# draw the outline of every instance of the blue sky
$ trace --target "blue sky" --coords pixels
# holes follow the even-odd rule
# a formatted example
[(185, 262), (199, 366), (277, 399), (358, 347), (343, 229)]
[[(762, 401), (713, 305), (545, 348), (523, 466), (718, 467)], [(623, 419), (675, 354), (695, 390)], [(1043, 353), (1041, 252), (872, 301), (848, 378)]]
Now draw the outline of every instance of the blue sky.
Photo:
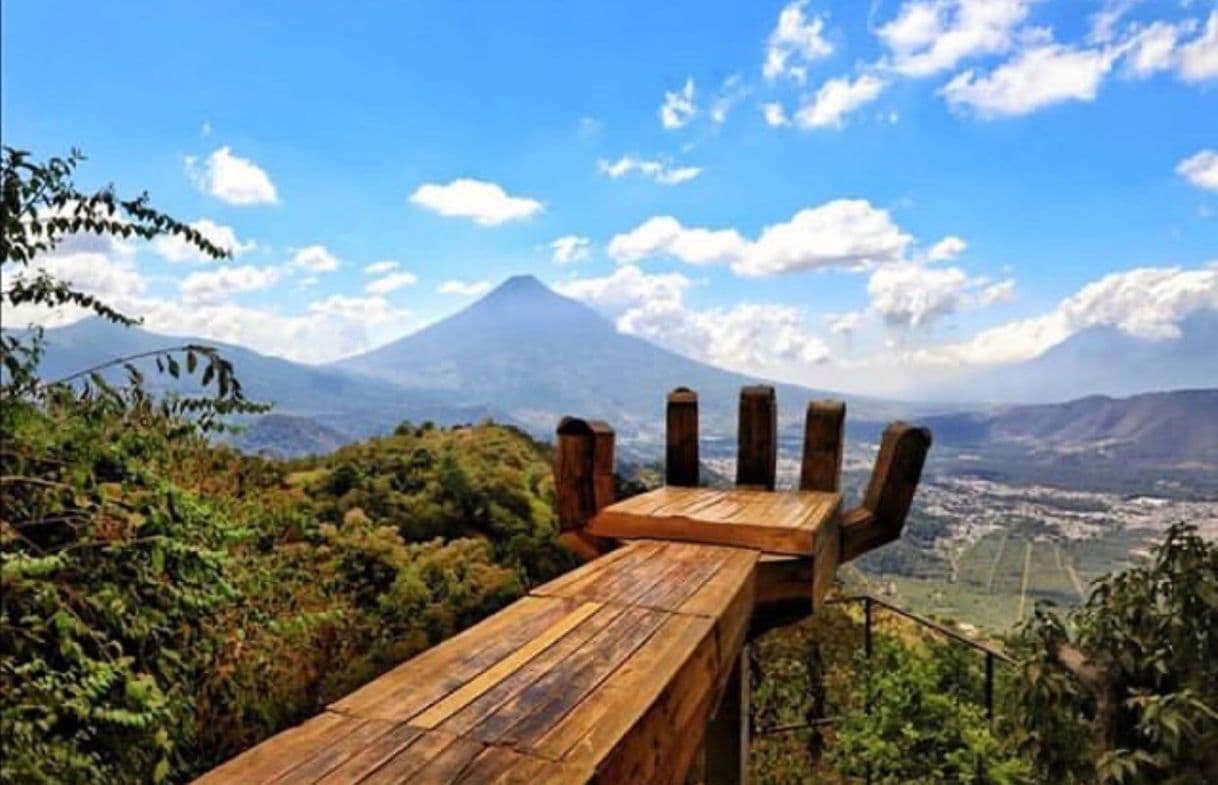
[[(1214, 2), (970, 0), (704, 3), (57, 3), (14, 0), (3, 5), (3, 143), (50, 155), (78, 146), (89, 156), (79, 181), (149, 191), (158, 207), (204, 227), (240, 253), (225, 263), (198, 261), (172, 245), (70, 244), (45, 264), (146, 317), (151, 329), (205, 335), (308, 361), (324, 361), (369, 348), (452, 312), (507, 275), (525, 272), (591, 304), (627, 331), (712, 362), (797, 381), (884, 393), (977, 366), (1022, 360), (1091, 325), (1111, 324), (1149, 340), (1172, 340), (1174, 325), (1193, 311), (1218, 308), (1218, 9)], [(75, 314), (37, 317), (56, 324)]]

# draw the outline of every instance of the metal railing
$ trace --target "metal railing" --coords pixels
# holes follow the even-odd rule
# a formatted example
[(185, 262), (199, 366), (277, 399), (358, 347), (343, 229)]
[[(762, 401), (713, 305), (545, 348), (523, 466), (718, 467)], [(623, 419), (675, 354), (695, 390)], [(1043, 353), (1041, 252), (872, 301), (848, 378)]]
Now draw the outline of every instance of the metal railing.
[[(864, 653), (867, 660), (871, 659), (873, 651), (873, 622), (876, 606), (914, 623), (920, 628), (928, 629), (958, 645), (963, 645), (984, 655), (984, 703), (987, 720), (992, 722), (994, 714), (995, 663), (1001, 663), (1008, 666), (1015, 664), (1015, 660), (1003, 651), (983, 642), (977, 641), (943, 624), (868, 594), (837, 597), (827, 600), (827, 604), (842, 604), (859, 603), (863, 605)], [(838, 718), (826, 717), (802, 723), (755, 729), (753, 735), (761, 736), (810, 729), (834, 724)]]

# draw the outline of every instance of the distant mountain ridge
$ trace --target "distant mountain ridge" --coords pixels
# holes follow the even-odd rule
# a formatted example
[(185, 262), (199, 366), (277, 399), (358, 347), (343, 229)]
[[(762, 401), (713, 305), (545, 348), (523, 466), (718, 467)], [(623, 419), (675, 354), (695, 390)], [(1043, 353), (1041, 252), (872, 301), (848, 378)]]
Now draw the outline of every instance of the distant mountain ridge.
[(1091, 452), (1107, 458), (1142, 463), (1193, 463), (1218, 467), (1218, 388), (1151, 393), (1122, 398), (1091, 396), (1064, 403), (1007, 407), (990, 413), (969, 413), (927, 417), (922, 421), (933, 430), (938, 443), (961, 446), (1013, 442), (1025, 445), (1032, 450), (1052, 450), (1060, 452)]
[(1163, 340), (1150, 340), (1136, 337), (1110, 326), (1093, 327), (1080, 332), (1034, 358), (1015, 364), (974, 373), (927, 394), (929, 399), (976, 401), (1017, 404), (1062, 402), (1098, 394), (1121, 397), (1166, 390), (1217, 388), (1218, 379), (1218, 311), (1197, 312), (1180, 322), (1180, 337)]

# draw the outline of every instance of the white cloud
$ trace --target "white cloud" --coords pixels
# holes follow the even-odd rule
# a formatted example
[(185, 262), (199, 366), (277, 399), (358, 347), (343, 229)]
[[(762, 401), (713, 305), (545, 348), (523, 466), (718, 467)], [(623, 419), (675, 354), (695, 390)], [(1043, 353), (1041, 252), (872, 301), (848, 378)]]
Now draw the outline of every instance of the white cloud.
[(368, 275), (382, 275), (398, 269), (400, 265), (398, 261), (392, 260), (383, 260), (369, 264), (363, 268), (363, 272)]
[[(215, 223), (209, 219), (201, 219), (190, 224), (191, 228), (195, 229), (213, 244), (229, 252), (233, 259), (256, 248), (254, 241), (242, 242), (232, 227)], [(179, 236), (173, 235), (160, 235), (151, 242), (154, 250), (168, 261), (173, 263), (190, 262), (209, 262), (213, 259)]]
[(598, 162), (598, 171), (612, 179), (617, 179), (636, 171), (662, 185), (676, 185), (696, 178), (702, 171), (700, 167), (676, 167), (664, 161), (643, 159), (632, 155), (624, 155), (612, 162), (603, 159)]
[(823, 318), (832, 334), (848, 338), (860, 329), (866, 321), (866, 314), (862, 312), (849, 312), (840, 314), (825, 314)]
[(954, 235), (950, 235), (945, 237), (931, 247), (927, 253), (927, 258), (931, 261), (945, 261), (953, 259), (965, 251), (967, 247), (967, 243), (960, 237)]
[(365, 291), (370, 294), (382, 296), (417, 283), (418, 279), (415, 274), (401, 270), (371, 281), (365, 285)]
[(1108, 43), (1115, 37), (1117, 25), (1126, 14), (1136, 5), (1139, 0), (1105, 0), (1103, 7), (1091, 16), (1091, 28), (1087, 38), (1089, 43)]
[(955, 76), (941, 91), (952, 107), (969, 107), (982, 117), (989, 118), (1007, 115), (1023, 115), (1043, 107), (1068, 101), (1090, 101), (1095, 98), (1102, 80), (1112, 67), (1117, 50), (1077, 49), (1054, 43), (1047, 43), (1026, 50), (988, 74), (980, 74), (972, 69)]
[(613, 236), (608, 247), (608, 255), (619, 263), (632, 263), (648, 257), (671, 257), (690, 264), (699, 265), (729, 262), (739, 257), (746, 245), (745, 239), (733, 229), (725, 230), (713, 230), (685, 227), (672, 216), (658, 216), (650, 219), (629, 232)]
[(337, 258), (322, 245), (314, 244), (297, 250), (291, 259), (291, 265), (296, 268), (310, 271), (316, 273), (336, 270), (341, 265), (341, 261)]
[(608, 276), (593, 278), (579, 278), (555, 284), (555, 290), (569, 297), (583, 301), (608, 317), (616, 318), (626, 311), (650, 303), (681, 303), (685, 290), (694, 285), (694, 281), (680, 273), (648, 274), (635, 265), (627, 264), (617, 268)]
[(487, 281), (473, 281), (467, 282), (459, 280), (448, 280), (440, 284), (437, 288), (437, 293), (462, 296), (477, 296), (485, 293), (491, 290), (492, 286), (491, 282)]
[(266, 289), (278, 283), (284, 276), (283, 268), (276, 267), (259, 267), (248, 265), (240, 266), (222, 266), (210, 271), (192, 273), (180, 282), (179, 289), (185, 302), (190, 303), (215, 303), (226, 299), (233, 295)]
[(789, 120), (782, 105), (777, 102), (769, 102), (762, 105), (762, 110), (765, 121), (770, 127), (779, 127), (789, 125)]
[(1010, 280), (991, 285), (986, 278), (972, 278), (957, 267), (929, 267), (914, 262), (902, 261), (880, 266), (871, 274), (868, 284), (872, 310), (883, 318), (889, 326), (904, 328), (917, 328), (926, 327), (936, 320), (962, 310), (983, 307), (1012, 297), (1014, 285)]
[(1175, 171), (1194, 185), (1209, 190), (1218, 191), (1218, 151), (1207, 149), (1199, 152), (1179, 163)]
[(699, 311), (688, 308), (683, 301), (684, 293), (696, 282), (680, 274), (647, 274), (635, 265), (623, 265), (608, 276), (562, 282), (555, 287), (559, 292), (585, 302), (610, 318), (614, 318), (619, 331), (639, 336), (683, 354), (717, 364), (744, 370), (759, 370), (792, 363), (807, 365), (823, 362), (828, 356), (828, 349), (820, 338), (808, 331), (798, 310), (786, 306), (744, 303), (731, 307)]
[(723, 124), (734, 107), (748, 95), (749, 89), (744, 85), (742, 77), (738, 74), (733, 74), (725, 79), (718, 94), (711, 104), (709, 113), (713, 122), (717, 124)]
[(876, 264), (901, 258), (912, 239), (893, 222), (886, 211), (875, 207), (865, 200), (840, 199), (799, 211), (789, 221), (768, 226), (733, 264), (733, 271), (745, 276), (765, 276), (819, 268)]
[(1195, 82), (1218, 78), (1218, 10), (1213, 10), (1209, 16), (1203, 31), (1193, 40), (1179, 48), (1179, 75), (1187, 81)]
[(1107, 275), (1085, 286), (1076, 293), (1061, 301), (1054, 310), (1041, 316), (1015, 321), (982, 331), (967, 341), (915, 352), (912, 359), (934, 363), (1006, 364), (1035, 357), (1080, 331), (1095, 326), (1110, 326), (1146, 340), (1168, 340), (1180, 337), (1179, 322), (1196, 312), (1218, 310), (1218, 266), (1184, 270), (1178, 267), (1142, 268)]
[(587, 260), (590, 255), (590, 242), (589, 238), (577, 235), (567, 235), (555, 239), (550, 245), (553, 252), (553, 261), (560, 264), (565, 264)]
[(407, 312), (392, 307), (383, 297), (353, 297), (341, 295), (332, 295), (324, 299), (310, 303), (307, 308), (310, 313), (336, 317), (345, 321), (356, 322), (362, 321), (371, 324), (379, 324), (401, 316)]
[(806, 79), (807, 65), (814, 61), (829, 56), (833, 51), (833, 45), (824, 38), (825, 18), (818, 15), (806, 15), (807, 0), (795, 0), (782, 8), (775, 26), (768, 38), (762, 72), (766, 79), (786, 77), (801, 83)]
[(510, 196), (499, 184), (468, 178), (458, 178), (445, 185), (423, 184), (409, 198), (410, 202), (444, 216), (469, 218), (483, 226), (496, 226), (510, 221), (526, 219), (543, 211), (545, 206), (539, 201), (526, 197)]
[(680, 128), (688, 124), (697, 112), (694, 101), (695, 91), (695, 82), (690, 77), (679, 91), (666, 91), (664, 100), (659, 110), (659, 115), (663, 128), (672, 130)]
[(1030, 0), (908, 0), (901, 7), (896, 18), (878, 28), (877, 34), (891, 52), (891, 68), (905, 76), (926, 77), (952, 68), (967, 58), (982, 55), (1004, 53), (1012, 47), (1017, 28), (1027, 16)]
[(231, 205), (246, 206), (278, 203), (278, 195), (275, 187), (266, 171), (251, 160), (234, 155), (228, 146), (223, 146), (211, 153), (199, 168), (197, 160), (191, 155), (185, 159), (188, 176), (203, 191)]
[(1142, 77), (1173, 68), (1177, 61), (1177, 45), (1181, 27), (1165, 22), (1157, 21), (1134, 33), (1129, 40), (1120, 45), (1120, 49), (1127, 53), (1125, 59), (1125, 70), (1130, 76)]
[(877, 98), (884, 88), (884, 81), (870, 74), (863, 74), (853, 80), (843, 77), (828, 80), (819, 88), (810, 102), (799, 108), (795, 115), (795, 123), (802, 128), (840, 128), (846, 115)]

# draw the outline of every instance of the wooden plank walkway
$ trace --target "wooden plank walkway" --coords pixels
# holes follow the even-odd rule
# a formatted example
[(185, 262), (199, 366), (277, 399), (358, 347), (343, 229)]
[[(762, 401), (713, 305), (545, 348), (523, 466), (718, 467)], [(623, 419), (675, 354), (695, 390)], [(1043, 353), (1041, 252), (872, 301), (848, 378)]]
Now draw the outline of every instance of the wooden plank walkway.
[(758, 550), (645, 540), (628, 544), (545, 585), (490, 618), (401, 665), (329, 707), (324, 713), (255, 747), (195, 781), (200, 785), (428, 783), (674, 783), (689, 765), (744, 643), (754, 602)]

